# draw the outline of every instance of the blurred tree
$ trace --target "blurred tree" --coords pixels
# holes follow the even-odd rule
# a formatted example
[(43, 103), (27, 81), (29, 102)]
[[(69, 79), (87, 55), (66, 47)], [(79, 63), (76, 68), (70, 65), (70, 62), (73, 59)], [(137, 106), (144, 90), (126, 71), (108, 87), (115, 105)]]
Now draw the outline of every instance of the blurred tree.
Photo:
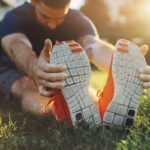
[(108, 7), (104, 2), (104, 0), (85, 0), (85, 5), (79, 10), (92, 20), (96, 27), (99, 33), (100, 32), (101, 34), (101, 31), (107, 30), (107, 26), (109, 25), (110, 20), (108, 12), (109, 11)]

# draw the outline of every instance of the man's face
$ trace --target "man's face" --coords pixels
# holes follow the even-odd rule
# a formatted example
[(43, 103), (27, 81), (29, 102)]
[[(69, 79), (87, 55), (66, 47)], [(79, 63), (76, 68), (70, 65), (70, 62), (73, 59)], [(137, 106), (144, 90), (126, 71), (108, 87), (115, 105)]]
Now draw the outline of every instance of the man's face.
[(64, 19), (68, 12), (69, 8), (69, 6), (64, 7), (66, 8), (56, 9), (52, 8), (48, 6), (44, 3), (43, 2), (39, 2), (34, 5), (35, 7), (36, 14), (39, 21), (41, 23), (44, 25), (48, 26), (51, 30), (53, 30), (64, 21)]

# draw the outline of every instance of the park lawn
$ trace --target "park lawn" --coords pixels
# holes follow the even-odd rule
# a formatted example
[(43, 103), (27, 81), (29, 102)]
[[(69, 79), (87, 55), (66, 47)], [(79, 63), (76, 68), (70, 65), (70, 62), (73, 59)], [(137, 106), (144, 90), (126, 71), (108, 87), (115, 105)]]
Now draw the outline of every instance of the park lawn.
[[(121, 150), (150, 150), (150, 90), (148, 96), (142, 96), (140, 100), (140, 104), (137, 118), (135, 123), (133, 127), (129, 130), (125, 129), (122, 131), (112, 130), (108, 130), (104, 128), (100, 128), (96, 130), (89, 128), (87, 124), (85, 124), (81, 127), (77, 127), (73, 129), (73, 128), (66, 124), (62, 124), (56, 121), (54, 115), (38, 116), (33, 116), (28, 113), (21, 112), (20, 106), (18, 102), (11, 101), (11, 102), (4, 101), (0, 100), (0, 111), (1, 115), (0, 130), (0, 150), (114, 150), (112, 149)], [(94, 68), (92, 74), (91, 86), (96, 90), (103, 87), (106, 81), (107, 75), (106, 73), (98, 71)]]

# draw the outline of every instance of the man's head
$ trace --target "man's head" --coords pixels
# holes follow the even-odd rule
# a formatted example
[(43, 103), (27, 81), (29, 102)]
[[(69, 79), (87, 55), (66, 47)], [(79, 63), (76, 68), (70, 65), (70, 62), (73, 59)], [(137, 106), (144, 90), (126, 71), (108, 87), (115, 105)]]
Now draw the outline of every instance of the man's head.
[(31, 0), (33, 6), (35, 6), (35, 9), (37, 17), (40, 23), (41, 23), (47, 26), (51, 29), (53, 30), (64, 21), (64, 19), (67, 14), (69, 9), (69, 5), (71, 0)]

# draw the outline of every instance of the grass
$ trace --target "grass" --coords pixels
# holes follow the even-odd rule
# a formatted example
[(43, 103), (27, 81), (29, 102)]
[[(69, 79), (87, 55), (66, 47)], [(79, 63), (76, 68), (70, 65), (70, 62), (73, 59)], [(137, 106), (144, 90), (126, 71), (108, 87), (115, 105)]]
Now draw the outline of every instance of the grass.
[(90, 86), (95, 90), (102, 89), (105, 85), (107, 77), (108, 74), (105, 72), (101, 72), (95, 68), (93, 66), (92, 71), (91, 79)]
[[(150, 148), (150, 90), (148, 95), (141, 97), (140, 102), (138, 114), (136, 121), (133, 127), (128, 130), (126, 128), (122, 131), (112, 130), (108, 130), (104, 128), (100, 128), (96, 130), (92, 129), (89, 129), (88, 125), (84, 124), (82, 127), (78, 127), (74, 128), (66, 124), (62, 124), (56, 121), (54, 115), (38, 116), (32, 116), (31, 114), (22, 112), (20, 108), (20, 104), (15, 101), (7, 101), (1, 100), (0, 103), (0, 150), (115, 150), (113, 149), (120, 150), (149, 150)], [(106, 73), (101, 72), (94, 69), (92, 74), (92, 78), (91, 85), (96, 90), (103, 87), (106, 81), (107, 75)]]

